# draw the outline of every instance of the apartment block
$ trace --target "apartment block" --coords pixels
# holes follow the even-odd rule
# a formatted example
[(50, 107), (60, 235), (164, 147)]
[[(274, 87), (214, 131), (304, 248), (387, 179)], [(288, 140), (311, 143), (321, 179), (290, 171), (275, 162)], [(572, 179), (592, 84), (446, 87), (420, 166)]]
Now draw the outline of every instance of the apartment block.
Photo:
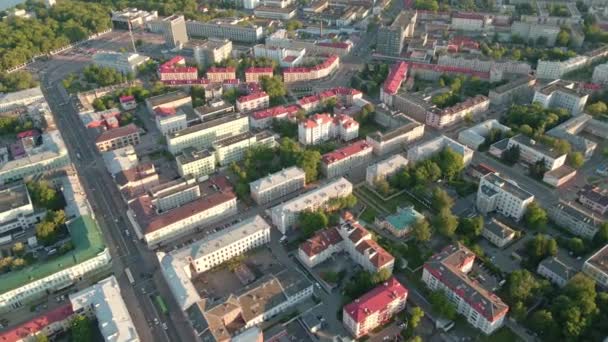
[(484, 223), (484, 227), (482, 231), (482, 236), (496, 246), (500, 248), (504, 247), (515, 238), (515, 231), (510, 227), (502, 222), (493, 218)]
[(393, 104), (392, 98), (398, 91), (400, 89), (403, 82), (407, 77), (408, 68), (408, 64), (402, 61), (393, 65), (381, 89), (380, 97), (381, 101), (391, 107)]
[(395, 315), (405, 309), (408, 292), (408, 290), (393, 277), (379, 285), (359, 298), (343, 307), (343, 323), (345, 327), (353, 337), (360, 338), (391, 320)]
[(260, 146), (273, 147), (276, 143), (275, 136), (269, 131), (263, 131), (258, 133), (247, 132), (235, 135), (222, 139), (216, 140), (212, 145), (216, 161), (221, 166), (226, 166), (242, 160), (247, 150), (255, 146)]
[(321, 184), (316, 188), (288, 201), (278, 205), (270, 209), (271, 217), (274, 225), (284, 234), (296, 223), (299, 213), (306, 210), (313, 210), (324, 207), (330, 199), (344, 197), (352, 194), (353, 185), (343, 177), (337, 179), (333, 179)]
[(554, 46), (558, 35), (560, 31), (560, 27), (558, 25), (554, 25), (542, 23), (535, 23), (520, 21), (514, 21), (511, 26), (511, 33), (520, 37), (527, 41), (531, 40), (535, 42), (540, 38), (544, 38), (547, 42), (547, 46)]
[(584, 274), (595, 280), (598, 285), (605, 289), (608, 288), (608, 244), (607, 244), (596, 252), (588, 259), (584, 263), (582, 269)]
[(367, 167), (366, 172), (366, 180), (367, 184), (374, 187), (377, 181), (385, 180), (395, 174), (399, 171), (403, 169), (407, 166), (409, 161), (403, 156), (400, 154), (396, 154), (377, 163), (371, 165)]
[(603, 215), (608, 212), (608, 192), (604, 191), (597, 187), (590, 185), (585, 185), (578, 193), (578, 199), (581, 204), (590, 209)]
[(383, 133), (379, 131), (370, 134), (366, 137), (366, 141), (372, 146), (375, 154), (380, 156), (383, 155), (401, 150), (420, 138), (424, 135), (425, 126), (413, 119), (403, 114), (400, 113), (393, 116), (393, 120), (399, 124), (396, 127), (388, 131)]
[(96, 66), (113, 69), (121, 73), (126, 74), (131, 73), (136, 74), (138, 67), (149, 61), (149, 57), (140, 55), (135, 53), (109, 52), (98, 52), (93, 55), (93, 62)]
[(520, 62), (506, 59), (504, 60), (498, 60), (475, 53), (467, 54), (444, 54), (439, 57), (437, 63), (439, 65), (464, 68), (469, 68), (481, 72), (496, 72), (500, 74), (507, 74), (524, 75), (527, 77), (532, 71), (530, 64), (526, 62)]
[(498, 130), (503, 133), (507, 133), (511, 131), (509, 127), (501, 124), (495, 119), (490, 119), (472, 127), (466, 129), (459, 132), (458, 139), (459, 142), (475, 150), (477, 150), (485, 141), (490, 132), (494, 130)]
[(608, 82), (608, 63), (604, 63), (599, 65), (595, 67), (592, 76), (592, 82), (594, 83), (607, 84)]
[(157, 127), (162, 135), (166, 135), (180, 131), (187, 127), (187, 117), (185, 112), (180, 109), (176, 109), (169, 107), (158, 107), (154, 110), (155, 118), (155, 122)]
[(500, 86), (490, 90), (489, 95), (490, 103), (494, 105), (509, 105), (513, 103), (529, 103), (533, 97), (534, 91), (534, 87), (536, 84), (536, 78), (532, 76), (526, 75), (518, 78)]
[(411, 162), (417, 162), (431, 157), (448, 147), (458, 154), (462, 156), (464, 165), (470, 164), (474, 153), (474, 151), (467, 147), (451, 139), (443, 135), (434, 139), (417, 145), (407, 150), (407, 159)]
[(298, 105), (308, 113), (313, 111), (323, 105), (324, 101), (334, 98), (340, 103), (349, 106), (354, 105), (357, 101), (362, 99), (362, 92), (356, 89), (341, 87), (336, 87), (324, 91), (314, 95), (304, 97), (298, 100)]
[(270, 46), (262, 44), (258, 44), (254, 46), (254, 53), (255, 57), (262, 57), (270, 59), (278, 63), (282, 67), (295, 67), (302, 64), (304, 58), (306, 53), (306, 48), (292, 48), (278, 47)]
[(187, 148), (182, 151), (182, 153), (176, 156), (176, 160), (179, 176), (184, 177), (191, 176), (198, 179), (198, 178), (203, 177), (215, 172), (216, 168), (216, 160), (215, 155), (208, 150), (207, 149), (197, 150), (193, 148)]
[(595, 141), (589, 139), (584, 135), (579, 133), (588, 133), (596, 136), (602, 140), (604, 136), (608, 137), (608, 123), (604, 123), (592, 117), (591, 115), (582, 113), (571, 118), (546, 132), (546, 134), (552, 137), (565, 140), (570, 143), (570, 144), (574, 150), (582, 153), (586, 159), (591, 158), (598, 145)]
[(150, 114), (154, 115), (156, 108), (177, 108), (184, 105), (191, 104), (192, 100), (190, 95), (184, 91), (179, 90), (151, 97), (145, 100), (146, 106)]
[(570, 112), (571, 115), (576, 116), (583, 112), (586, 103), (589, 96), (590, 95), (581, 93), (573, 89), (575, 83), (556, 80), (541, 88), (535, 92), (533, 102), (538, 102), (545, 108), (560, 108), (565, 109)]
[(40, 87), (35, 87), (31, 88), (13, 92), (0, 94), (0, 111), (2, 112), (10, 110), (14, 108), (23, 106), (27, 106), (33, 103), (41, 102), (45, 99)]
[(263, 129), (267, 128), (271, 126), (272, 120), (277, 119), (288, 119), (295, 118), (295, 114), (300, 110), (300, 107), (296, 105), (290, 105), (286, 106), (277, 106), (266, 109), (261, 110), (252, 112), (249, 117), (250, 121), (250, 127), (257, 129)]
[(186, 26), (188, 34), (193, 37), (207, 37), (223, 39), (227, 39), (231, 41), (254, 43), (262, 39), (264, 35), (264, 31), (263, 27), (252, 24), (244, 24), (244, 19), (228, 18), (223, 18), (219, 19), (214, 19), (207, 22), (196, 21), (190, 20), (186, 22)]
[(249, 130), (248, 121), (248, 117), (237, 113), (229, 113), (189, 127), (183, 130), (167, 135), (167, 142), (168, 150), (175, 156), (185, 149), (189, 147), (200, 149), (210, 148), (215, 141), (221, 137), (226, 137), (246, 132)]
[(383, 269), (387, 269), (392, 274), (394, 263), (394, 257), (372, 239), (371, 233), (358, 223), (348, 211), (342, 215), (339, 226), (319, 231), (313, 236), (299, 246), (298, 253), (298, 257), (307, 267), (312, 268), (322, 263), (329, 258), (335, 253), (346, 252), (353, 261), (359, 265), (365, 270), (371, 273), (376, 273)]
[(260, 205), (271, 202), (279, 198), (303, 188), (306, 184), (306, 175), (304, 171), (297, 167), (294, 166), (259, 179), (250, 183), (250, 193), (253, 200)]
[(35, 224), (40, 222), (46, 214), (46, 210), (42, 209), (35, 210), (25, 183), (21, 182), (17, 182), (4, 186), (0, 186), (0, 236), (2, 243), (7, 243), (18, 236), (22, 235), (28, 230), (33, 228)]
[(288, 67), (283, 69), (283, 79), (285, 83), (301, 82), (321, 79), (326, 77), (339, 68), (340, 62), (340, 57), (336, 55), (331, 55), (321, 63), (312, 67)]
[(269, 78), (273, 77), (273, 68), (271, 67), (250, 67), (245, 70), (245, 81), (248, 82), (260, 82), (262, 77), (269, 77)]
[(198, 79), (198, 69), (195, 67), (186, 66), (186, 59), (182, 56), (175, 56), (168, 61), (160, 65), (158, 71), (159, 77), (161, 81), (189, 81)]
[(431, 291), (442, 291), (456, 308), (457, 312), (466, 317), (467, 322), (487, 335), (491, 334), (502, 326), (509, 308), (499, 297), (481, 286), (467, 275), (471, 270), (476, 256), (467, 248), (458, 242), (448, 246), (438, 253), (432, 256), (423, 266), (422, 280)]
[(576, 273), (575, 269), (567, 265), (556, 257), (549, 257), (539, 262), (537, 269), (537, 273), (542, 276), (548, 279), (552, 283), (556, 284), (560, 287), (564, 287), (567, 283)]
[(100, 152), (104, 152), (121, 148), (131, 145), (132, 146), (138, 145), (140, 141), (139, 128), (134, 124), (129, 124), (129, 125), (107, 130), (103, 132), (97, 137), (95, 142), (96, 146)]
[(264, 109), (269, 107), (270, 102), (270, 98), (268, 94), (263, 91), (251, 94), (239, 97), (236, 102), (236, 107), (238, 111), (243, 112), (247, 112), (259, 110)]
[(550, 171), (564, 165), (567, 155), (560, 153), (552, 148), (522, 134), (519, 134), (509, 139), (507, 149), (509, 149), (515, 146), (519, 147), (520, 153), (520, 160), (532, 165), (539, 161), (544, 160), (546, 168)]
[(185, 19), (183, 15), (171, 15), (171, 16), (161, 19), (155, 22), (160, 28), (165, 40), (165, 44), (170, 48), (181, 47), (185, 45), (188, 41), (188, 34)]
[(463, 121), (468, 116), (475, 116), (488, 110), (490, 102), (488, 97), (481, 95), (477, 95), (453, 106), (444, 109), (434, 108), (427, 112), (426, 119), (426, 124), (438, 129), (442, 129), (453, 125)]
[(220, 39), (211, 38), (201, 43), (194, 43), (193, 49), (194, 59), (199, 66), (209, 66), (224, 61), (230, 57), (233, 49), (232, 41), (227, 39)]
[(498, 212), (507, 217), (510, 217), (517, 221), (521, 220), (527, 207), (534, 199), (534, 195), (521, 188), (514, 182), (501, 177), (498, 173), (491, 173), (481, 178), (477, 193), (476, 206), (479, 211), (485, 215), (494, 211)]
[(486, 24), (487, 18), (483, 14), (464, 12), (457, 12), (452, 15), (451, 20), (451, 27), (453, 30), (472, 31), (483, 31)]
[(337, 176), (341, 176), (348, 173), (352, 169), (366, 165), (371, 161), (373, 149), (365, 140), (360, 140), (337, 150), (324, 154), (321, 159), (321, 172), (328, 178), (332, 178)]
[(401, 11), (390, 26), (381, 26), (378, 31), (377, 44), (377, 52), (384, 55), (395, 56), (400, 56), (404, 46), (404, 38), (413, 36), (417, 18), (417, 11), (409, 12), (411, 11)]
[(589, 58), (586, 56), (577, 56), (564, 61), (549, 61), (539, 60), (537, 66), (536, 70), (536, 74), (539, 79), (561, 79), (563, 75), (581, 68), (585, 67), (589, 62)]
[(328, 140), (337, 138), (345, 141), (349, 141), (358, 137), (359, 124), (355, 120), (348, 116), (344, 115), (331, 116), (328, 114), (315, 114), (307, 119), (299, 122), (298, 127), (298, 138), (299, 142), (305, 145), (314, 145)]
[(215, 83), (219, 83), (223, 82), (227, 80), (231, 80), (236, 79), (236, 69), (232, 67), (227, 67), (223, 68), (219, 67), (209, 67), (206, 72), (207, 78), (210, 82)]

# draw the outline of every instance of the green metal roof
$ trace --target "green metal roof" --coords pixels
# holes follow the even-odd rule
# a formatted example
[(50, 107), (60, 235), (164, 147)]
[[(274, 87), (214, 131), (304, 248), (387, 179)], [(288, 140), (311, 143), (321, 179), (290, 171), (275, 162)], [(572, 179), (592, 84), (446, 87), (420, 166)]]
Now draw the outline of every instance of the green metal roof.
[(47, 261), (39, 262), (20, 270), (7, 273), (0, 276), (0, 293), (4, 293), (22, 286), (26, 284), (43, 278), (67, 268), (72, 267), (89, 259), (104, 251), (105, 245), (98, 225), (89, 215), (79, 217), (68, 223), (68, 229), (75, 249), (61, 256)]

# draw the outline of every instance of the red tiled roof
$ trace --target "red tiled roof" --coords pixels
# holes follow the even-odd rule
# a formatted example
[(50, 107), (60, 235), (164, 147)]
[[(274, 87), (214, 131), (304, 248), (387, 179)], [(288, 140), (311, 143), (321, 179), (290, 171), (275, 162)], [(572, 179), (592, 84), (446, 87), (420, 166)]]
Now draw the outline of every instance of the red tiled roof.
[(324, 61), (320, 64), (312, 67), (288, 67), (283, 69), (283, 73), (304, 73), (325, 69), (330, 67), (335, 61), (339, 59), (339, 57), (335, 55), (331, 55)]
[(312, 96), (307, 96), (302, 98), (298, 100), (298, 104), (301, 106), (308, 104), (315, 103), (320, 101), (320, 97), (316, 95), (310, 95)]
[(480, 72), (473, 69), (467, 68), (449, 66), (445, 65), (429, 64), (424, 63), (408, 62), (409, 68), (413, 70), (419, 69), (423, 69), (443, 73), (456, 73), (469, 75), (478, 77), (484, 79), (489, 79), (489, 72)]
[(171, 116), (176, 114), (176, 112), (175, 108), (169, 107), (158, 107), (155, 109), (155, 113), (160, 116)]
[(359, 298), (345, 306), (344, 310), (355, 322), (360, 323), (366, 320), (367, 317), (378, 312), (381, 312), (386, 309), (389, 304), (396, 300), (402, 301), (407, 299), (408, 291), (406, 288), (393, 277), (392, 277), (384, 283), (376, 287)]
[(185, 58), (182, 56), (175, 56), (168, 61), (162, 64), (161, 67), (161, 68), (166, 67), (170, 67), (175, 65), (176, 64), (180, 64), (185, 63)]
[(138, 132), (139, 128), (134, 124), (131, 124), (113, 129), (107, 130), (103, 132), (97, 137), (96, 141), (97, 143), (112, 140), (121, 137), (127, 136), (134, 133)]
[(121, 96), (119, 99), (120, 103), (128, 102), (136, 100), (135, 99), (135, 97), (131, 95), (127, 96)]
[(20, 139), (28, 137), (36, 137), (40, 135), (41, 134), (37, 131), (39, 130), (31, 129), (33, 130), (29, 130), (21, 132), (16, 135), (18, 139)]
[(12, 342), (19, 341), (29, 336), (32, 336), (46, 327), (54, 323), (68, 319), (74, 312), (71, 304), (66, 304), (39, 316), (31, 320), (4, 332), (0, 333), (0, 341), (5, 342)]
[(359, 153), (363, 151), (370, 151), (371, 153), (372, 147), (365, 140), (361, 140), (347, 146), (325, 154), (321, 158), (323, 163), (328, 165), (344, 159)]
[(343, 240), (338, 231), (335, 227), (316, 232), (315, 235), (310, 238), (301, 244), (300, 243), (299, 249), (305, 253), (310, 257), (314, 256), (322, 252), (331, 246), (336, 245), (342, 242)]
[(245, 74), (250, 73), (273, 73), (273, 68), (271, 67), (250, 67), (245, 70)]
[(290, 55), (285, 57), (284, 56), (283, 61), (288, 62), (292, 62), (298, 57), (296, 56)]
[(195, 67), (189, 67), (185, 66), (185, 58), (181, 56), (177, 56), (164, 63), (159, 67), (159, 73), (185, 73), (198, 72), (198, 69)]
[(222, 83), (226, 85), (238, 85), (240, 82), (240, 80), (238, 79), (224, 79)]
[(483, 20), (484, 18), (484, 16), (480, 14), (468, 12), (458, 12), (454, 14), (453, 13), (453, 18), (472, 19), (479, 20)]
[(163, 84), (168, 85), (185, 85), (196, 84), (205, 85), (210, 83), (211, 82), (207, 79), (201, 78), (194, 80), (162, 80)]
[(262, 98), (267, 97), (268, 97), (268, 94), (262, 91), (262, 92), (255, 93), (248, 95), (242, 96), (237, 99), (237, 102), (240, 103), (247, 102)]
[(284, 106), (278, 106), (254, 112), (250, 116), (257, 120), (264, 119), (270, 117), (280, 117), (284, 115), (287, 115), (295, 113), (301, 108), (296, 105), (291, 105), (286, 107)]
[(384, 91), (389, 94), (395, 94), (399, 89), (404, 79), (406, 78), (408, 69), (408, 64), (404, 62), (399, 62), (396, 64), (394, 64), (384, 84)]
[(448, 115), (453, 115), (461, 112), (479, 104), (486, 101), (489, 101), (489, 98), (483, 95), (478, 95), (468, 99), (462, 102), (456, 104), (450, 107), (443, 109), (435, 113), (441, 116)]

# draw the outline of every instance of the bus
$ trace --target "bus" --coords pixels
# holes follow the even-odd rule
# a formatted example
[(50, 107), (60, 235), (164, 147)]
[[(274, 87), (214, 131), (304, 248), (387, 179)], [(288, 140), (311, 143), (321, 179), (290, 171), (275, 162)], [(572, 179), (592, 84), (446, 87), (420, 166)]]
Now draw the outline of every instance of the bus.
[(125, 273), (128, 279), (130, 284), (133, 285), (134, 285), (135, 281), (131, 272), (129, 268), (125, 268)]
[(162, 314), (167, 315), (168, 313), (168, 309), (162, 297), (158, 295), (156, 295), (154, 299), (156, 304), (156, 305), (161, 312)]

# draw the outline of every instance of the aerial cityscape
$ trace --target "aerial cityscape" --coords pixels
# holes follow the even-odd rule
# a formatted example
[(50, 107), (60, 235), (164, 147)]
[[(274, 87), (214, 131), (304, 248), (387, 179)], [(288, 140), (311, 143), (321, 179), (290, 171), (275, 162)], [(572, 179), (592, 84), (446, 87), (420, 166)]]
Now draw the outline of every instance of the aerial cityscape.
[(608, 0), (1, 0), (0, 9), (0, 342), (349, 342), (353, 341), (452, 342), (608, 342)]

